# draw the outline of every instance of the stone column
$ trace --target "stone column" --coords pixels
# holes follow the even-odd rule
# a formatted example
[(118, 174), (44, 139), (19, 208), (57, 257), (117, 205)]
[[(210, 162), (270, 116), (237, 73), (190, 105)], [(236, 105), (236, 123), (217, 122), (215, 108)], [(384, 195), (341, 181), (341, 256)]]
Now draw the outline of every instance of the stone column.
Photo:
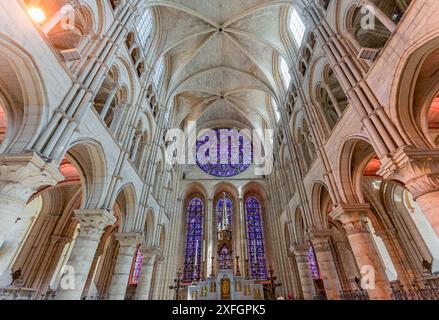
[(104, 252), (102, 246), (102, 237), (94, 256), (93, 260), (91, 264), (89, 273), (86, 281), (84, 285), (84, 288), (82, 292), (81, 299), (87, 299), (89, 295), (90, 288), (92, 287), (95, 280), (98, 264)]
[(355, 258), (350, 247), (348, 240), (344, 240), (342, 241), (336, 241), (335, 245), (340, 256), (342, 264), (346, 274), (347, 279), (349, 286), (349, 288), (353, 288), (358, 289), (355, 285), (355, 278), (359, 276), (359, 271), (356, 263)]
[(292, 292), (287, 292), (287, 295), (288, 294), (292, 293), (294, 298), (297, 299), (304, 299), (301, 285), (300, 276), (298, 272), (296, 259), (294, 253), (293, 253), (289, 251), (288, 256), (288, 264), (289, 270), (288, 268), (287, 273), (290, 277)]
[(159, 294), (160, 281), (163, 277), (163, 267), (165, 259), (163, 255), (159, 254), (161, 255), (157, 255), (155, 261), (155, 265), (153, 269), (153, 277), (151, 283), (151, 287), (150, 292), (151, 290), (151, 295), (150, 299), (153, 300), (159, 300), (160, 298), (158, 294)]
[(324, 284), (327, 297), (330, 300), (336, 300), (340, 298), (339, 291), (340, 293), (340, 284), (335, 264), (330, 246), (330, 233), (327, 231), (319, 231), (315, 230), (310, 232), (310, 238), (313, 245), (316, 256), (317, 261), (322, 278)]
[(405, 147), (399, 149), (389, 157), (381, 160), (381, 168), (378, 173), (386, 179), (394, 179), (403, 182), (408, 189), (437, 234), (439, 237), (439, 215), (437, 209), (439, 206), (439, 150), (434, 150), (414, 149), (409, 147)]
[(118, 86), (115, 82), (115, 84), (112, 84), (111, 91), (101, 111), (100, 116), (102, 119), (104, 121), (109, 111), (111, 104), (113, 101), (115, 97), (118, 90)]
[(395, 22), (382, 11), (373, 1), (369, 0), (363, 0), (363, 5), (367, 6), (377, 19), (391, 32), (395, 32), (397, 26)]
[(301, 289), (302, 287), (303, 298), (306, 300), (312, 300), (315, 291), (314, 284), (312, 279), (311, 274), (307, 257), (307, 253), (308, 247), (305, 245), (297, 245), (291, 247), (291, 251), (295, 256), (296, 261), (300, 279)]
[(59, 263), (66, 245), (72, 241), (72, 238), (68, 237), (51, 236), (51, 241), (54, 245), (54, 249), (53, 251), (52, 258), (42, 279), (41, 280), (40, 290), (40, 294), (45, 294), (50, 287), (50, 283), (52, 279), (57, 267)]
[(122, 102), (117, 106), (115, 110), (114, 119), (110, 127), (110, 130), (118, 139), (117, 134), (118, 132), (123, 119), (123, 114), (124, 116), (125, 111), (128, 107), (128, 106), (127, 102)]
[(333, 93), (331, 89), (328, 85), (325, 85), (325, 90), (326, 90), (339, 117), (341, 118), (343, 114), (343, 112), (340, 108), (338, 104), (338, 102)]
[(137, 250), (138, 246), (141, 241), (141, 236), (137, 233), (116, 233), (115, 238), (119, 243), (119, 250), (116, 263), (110, 285), (109, 290), (109, 300), (125, 300), (126, 291), (128, 284), (134, 257)]
[(397, 273), (398, 279), (401, 283), (401, 284), (407, 288), (410, 288), (411, 284), (410, 278), (414, 279), (417, 277), (412, 274), (408, 274), (406, 269), (401, 259), (401, 254), (404, 255), (401, 247), (400, 247), (398, 239), (396, 239), (396, 229), (390, 229), (392, 230), (386, 229), (388, 230), (380, 230), (375, 232), (376, 236), (380, 237), (383, 241), (386, 248)]
[(148, 250), (143, 252), (143, 258), (139, 280), (139, 283), (137, 287), (136, 294), (136, 300), (150, 300), (150, 292), (154, 266), (155, 261), (157, 252), (153, 250)]
[(376, 248), (367, 224), (366, 216), (369, 209), (369, 205), (355, 205), (347, 206), (343, 205), (338, 207), (330, 214), (333, 219), (341, 221), (346, 231), (350, 245), (352, 249), (362, 276), (362, 287), (368, 291), (370, 299), (375, 300), (391, 300), (391, 288), (379, 255)]
[(30, 198), (34, 194), (42, 187), (55, 185), (64, 178), (59, 171), (57, 163), (47, 163), (37, 155), (32, 154), (14, 155), (4, 155), (0, 156), (0, 279), (0, 286), (10, 284), (10, 270), (12, 261), (19, 244), (23, 239), (32, 221), (31, 217), (23, 216), (23, 212)]
[(61, 284), (56, 294), (56, 299), (61, 300), (79, 300), (81, 296), (90, 271), (91, 266), (102, 235), (104, 228), (115, 223), (115, 218), (112, 212), (103, 209), (99, 210), (76, 210), (75, 215), (80, 224), (80, 230), (67, 263), (67, 273), (65, 278), (69, 277), (68, 280), (62, 279)]

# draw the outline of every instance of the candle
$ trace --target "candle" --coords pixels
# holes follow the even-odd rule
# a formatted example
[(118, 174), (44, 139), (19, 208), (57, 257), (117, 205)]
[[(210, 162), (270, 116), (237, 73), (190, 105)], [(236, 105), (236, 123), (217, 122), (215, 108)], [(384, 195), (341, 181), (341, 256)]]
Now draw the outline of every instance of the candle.
[(197, 265), (198, 259), (198, 246), (199, 242), (200, 241), (196, 240), (196, 245), (195, 243), (196, 249), (195, 247), (196, 252), (195, 250), (195, 255), (194, 264)]

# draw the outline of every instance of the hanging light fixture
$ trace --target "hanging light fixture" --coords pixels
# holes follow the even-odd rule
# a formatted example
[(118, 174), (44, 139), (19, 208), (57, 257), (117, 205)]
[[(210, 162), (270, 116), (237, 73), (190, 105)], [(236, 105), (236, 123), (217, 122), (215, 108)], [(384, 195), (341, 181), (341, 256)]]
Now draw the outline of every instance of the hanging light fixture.
[(47, 18), (46, 14), (41, 5), (39, 0), (34, 0), (29, 3), (28, 8), (28, 13), (31, 19), (35, 22), (41, 24), (47, 20)]
[(28, 13), (32, 20), (35, 22), (40, 24), (44, 22), (47, 18), (45, 13), (43, 9), (36, 7), (31, 7), (28, 9)]

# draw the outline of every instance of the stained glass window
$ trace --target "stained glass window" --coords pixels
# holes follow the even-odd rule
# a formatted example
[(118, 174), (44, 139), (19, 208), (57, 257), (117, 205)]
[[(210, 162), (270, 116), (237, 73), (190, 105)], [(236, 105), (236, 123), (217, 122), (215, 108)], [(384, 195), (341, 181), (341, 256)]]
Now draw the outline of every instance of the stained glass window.
[(141, 271), (141, 268), (143, 260), (143, 256), (142, 252), (141, 247), (139, 247), (136, 253), (136, 255), (133, 264), (130, 279), (130, 285), (138, 285)]
[[(250, 167), (253, 158), (251, 140), (242, 135), (239, 136), (239, 143), (236, 143), (237, 148), (233, 147), (234, 143), (232, 137), (232, 133), (237, 132), (231, 129), (218, 129), (214, 130), (217, 138), (216, 145), (217, 158), (210, 156), (210, 148), (207, 148), (204, 157), (210, 157), (210, 161), (207, 163), (200, 161), (199, 152), (201, 153), (204, 151), (198, 151), (209, 142), (209, 136), (197, 141), (196, 148), (197, 157), (196, 155), (197, 164), (203, 171), (210, 175), (218, 177), (230, 177), (238, 175), (245, 171)], [(225, 158), (228, 161), (220, 161)]]
[(249, 262), (250, 274), (253, 279), (263, 280), (268, 278), (267, 266), (265, 250), (262, 220), (262, 208), (259, 201), (256, 197), (252, 196), (246, 200), (246, 213), (248, 240)]
[(203, 219), (204, 204), (200, 198), (195, 198), (190, 201), (187, 210), (187, 220), (186, 243), (185, 253), (184, 272), (184, 279), (190, 281), (199, 279), (201, 274), (202, 261), (202, 241)]
[(313, 279), (317, 280), (321, 279), (321, 278), (318, 266), (315, 255), (314, 249), (312, 245), (310, 243), (309, 245), (308, 252), (307, 256), (308, 262), (310, 268), (311, 274)]
[(220, 197), (217, 203), (216, 210), (217, 227), (221, 225), (222, 213), (223, 206), (224, 202), (226, 204), (228, 220), (230, 228), (232, 225), (233, 207), (233, 203), (231, 199), (227, 196), (224, 198), (225, 197)]
[[(217, 226), (219, 229), (222, 224), (222, 215), (224, 203), (226, 207), (228, 224), (231, 230), (232, 225), (233, 209), (233, 203), (231, 199), (227, 196), (219, 198), (217, 202), (216, 211)], [(221, 250), (219, 256), (219, 270), (232, 270), (232, 252), (225, 245)]]

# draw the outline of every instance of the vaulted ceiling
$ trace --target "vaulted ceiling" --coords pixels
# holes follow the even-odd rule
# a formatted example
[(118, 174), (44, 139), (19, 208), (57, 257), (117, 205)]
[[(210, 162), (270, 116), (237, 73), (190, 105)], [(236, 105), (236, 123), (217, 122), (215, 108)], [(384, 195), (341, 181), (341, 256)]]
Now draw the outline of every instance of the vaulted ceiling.
[(179, 125), (185, 120), (194, 120), (205, 123), (225, 122), (229, 119), (233, 119), (244, 127), (250, 125), (257, 128), (266, 126), (272, 127), (276, 124), (271, 98), (278, 99), (284, 91), (283, 82), (279, 77), (278, 68), (279, 55), (287, 56), (287, 50), (283, 36), (286, 12), (292, 1), (246, 0), (175, 0), (161, 1), (148, 1), (154, 6), (159, 18), (158, 23), (162, 41), (162, 49), (160, 53), (167, 57), (168, 64), (166, 94), (168, 100), (174, 99)]

